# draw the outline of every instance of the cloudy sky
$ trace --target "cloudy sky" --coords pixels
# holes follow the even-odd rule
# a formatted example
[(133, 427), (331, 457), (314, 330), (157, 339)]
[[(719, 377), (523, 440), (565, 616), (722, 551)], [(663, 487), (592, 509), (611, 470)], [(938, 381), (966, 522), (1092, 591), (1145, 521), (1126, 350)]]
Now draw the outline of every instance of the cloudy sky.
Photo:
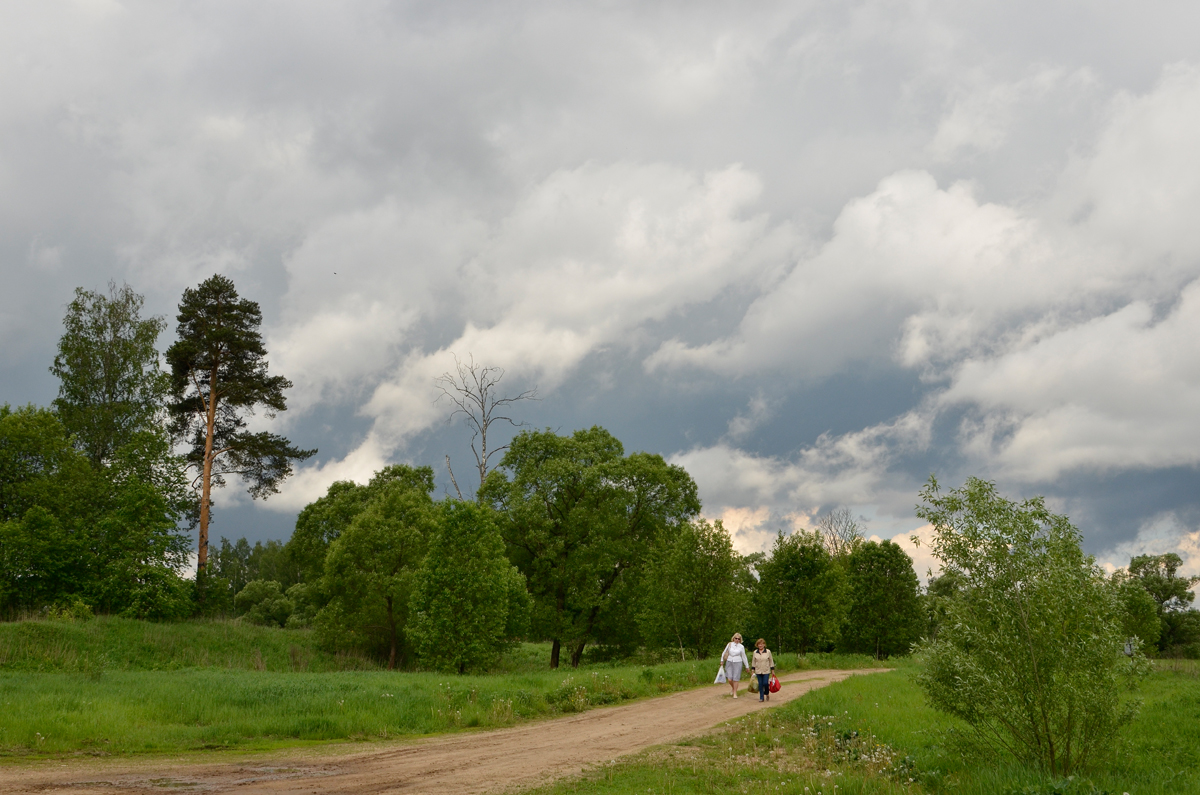
[(1013, 496), (1044, 494), (1083, 529), (1090, 553), (1119, 566), (1133, 553), (1177, 551), (1200, 573), (1200, 28), (1195, 2), (1110, 2), (475, 3), (51, 1), (0, 5), (0, 402), (48, 404), (58, 388), (48, 371), (72, 289), (126, 281), (171, 321), (182, 290), (219, 271), (263, 306), (272, 370), (293, 380), (289, 410), (273, 426), (320, 454), (265, 504), (228, 490), (219, 497), (213, 537), (287, 538), (297, 511), (337, 479), (364, 480), (386, 462), (430, 463), (447, 489), (443, 458), (451, 454), (460, 482), (468, 480), (468, 432), (435, 403), (434, 380), (460, 356), (504, 368), (511, 392), (536, 386), (543, 399), (518, 407), (519, 419), (563, 432), (600, 423), (626, 444), (682, 463), (698, 481), (708, 516), (723, 517), (745, 551), (840, 504), (851, 507), (875, 536), (905, 538), (922, 525), (912, 514), (918, 488), (932, 472), (951, 487), (975, 473)]

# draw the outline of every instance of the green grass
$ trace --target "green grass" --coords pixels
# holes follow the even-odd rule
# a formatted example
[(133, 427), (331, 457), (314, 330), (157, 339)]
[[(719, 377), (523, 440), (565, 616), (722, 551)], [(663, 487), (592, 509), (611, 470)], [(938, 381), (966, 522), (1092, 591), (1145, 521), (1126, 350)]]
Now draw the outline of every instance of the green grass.
[(471, 676), (402, 672), (283, 673), (201, 669), (166, 672), (113, 671), (96, 678), (85, 674), (0, 673), (0, 754), (60, 754), (82, 751), (123, 754), (219, 748), (266, 748), (288, 741), (370, 740), (457, 730), (508, 726), (526, 719), (585, 710), (589, 708), (706, 684), (710, 677), (694, 663), (674, 663), (647, 668), (632, 666)]
[[(386, 672), (370, 659), (331, 655), (318, 650), (311, 632), (258, 627), (233, 621), (206, 621), (160, 624), (106, 617), (84, 622), (30, 621), (0, 625), (0, 756), (19, 758), (77, 753), (114, 754), (162, 753), (210, 749), (261, 749), (296, 743), (383, 739), (475, 728), (490, 728), (710, 684), (719, 664), (714, 660), (647, 664), (643, 661), (618, 661), (550, 671), (548, 644), (523, 644), (504, 656), (488, 674), (464, 676), (417, 672)], [(871, 658), (851, 655), (780, 655), (779, 671), (877, 666)]]
[(111, 617), (100, 617), (89, 621), (25, 621), (0, 624), (0, 672), (72, 672), (98, 674), (107, 671), (170, 671), (191, 668), (211, 668), (266, 671), (313, 671), (378, 670), (379, 664), (362, 656), (329, 654), (318, 649), (311, 630), (283, 630), (224, 620), (156, 623)]
[[(211, 749), (258, 749), (293, 743), (381, 739), (475, 728), (490, 728), (710, 684), (718, 663), (714, 660), (647, 665), (628, 661), (549, 671), (549, 644), (522, 644), (503, 657), (490, 673), (475, 676), (383, 671), (369, 659), (329, 655), (317, 649), (310, 632), (266, 628), (226, 621), (155, 624), (111, 617), (85, 622), (28, 621), (0, 626), (0, 756), (17, 757), (76, 753), (129, 754)], [(843, 665), (868, 665), (870, 658), (844, 658)], [(782, 671), (796, 668), (795, 658), (780, 661)]]
[(917, 792), (992, 795), (1007, 793), (1111, 793), (1119, 794), (1200, 793), (1200, 677), (1196, 665), (1162, 662), (1141, 690), (1145, 705), (1138, 719), (1125, 730), (1109, 759), (1069, 781), (1054, 781), (1014, 763), (963, 758), (945, 739), (957, 722), (928, 708), (908, 671), (859, 677), (807, 694), (789, 705), (750, 716), (690, 745), (661, 749), (540, 790), (545, 795), (580, 791), (619, 795), (626, 793), (789, 793), (815, 795)]

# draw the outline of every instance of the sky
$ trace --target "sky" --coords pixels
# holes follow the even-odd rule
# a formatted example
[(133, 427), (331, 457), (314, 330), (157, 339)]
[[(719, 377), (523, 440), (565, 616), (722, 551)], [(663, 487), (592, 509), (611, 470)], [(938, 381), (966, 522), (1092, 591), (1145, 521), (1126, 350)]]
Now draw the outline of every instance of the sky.
[(461, 357), (502, 369), (509, 394), (536, 387), (540, 399), (513, 407), (517, 420), (562, 433), (601, 424), (632, 450), (657, 452), (695, 477), (707, 517), (723, 520), (741, 551), (755, 551), (839, 505), (852, 509), (870, 536), (901, 541), (923, 574), (937, 563), (909, 537), (930, 538), (913, 510), (931, 473), (948, 489), (978, 475), (1014, 499), (1040, 495), (1075, 522), (1099, 562), (1120, 567), (1134, 554), (1176, 552), (1200, 574), (1200, 38), (1200, 6), (1192, 2), (706, 2), (488, 3), (48, 0), (0, 6), (0, 402), (49, 404), (58, 388), (49, 371), (72, 290), (128, 282), (169, 325), (160, 347), (170, 344), (181, 291), (219, 272), (262, 307), (271, 372), (292, 380), (287, 413), (254, 422), (318, 452), (270, 500), (254, 502), (235, 484), (218, 494), (211, 536), (287, 539), (298, 511), (338, 480), (364, 481), (386, 463), (431, 464), (445, 494), (447, 454), (461, 485), (470, 482), (469, 431), (438, 401), (435, 380)]

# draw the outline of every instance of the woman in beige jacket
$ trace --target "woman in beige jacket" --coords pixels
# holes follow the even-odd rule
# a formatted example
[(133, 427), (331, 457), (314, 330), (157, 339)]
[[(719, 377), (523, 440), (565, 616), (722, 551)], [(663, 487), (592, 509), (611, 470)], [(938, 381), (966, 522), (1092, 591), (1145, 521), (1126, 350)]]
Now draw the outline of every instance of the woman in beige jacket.
[(765, 700), (769, 701), (770, 695), (769, 686), (770, 678), (775, 666), (771, 652), (766, 647), (764, 638), (759, 638), (756, 642), (756, 646), (751, 663), (752, 670), (757, 679), (760, 702)]

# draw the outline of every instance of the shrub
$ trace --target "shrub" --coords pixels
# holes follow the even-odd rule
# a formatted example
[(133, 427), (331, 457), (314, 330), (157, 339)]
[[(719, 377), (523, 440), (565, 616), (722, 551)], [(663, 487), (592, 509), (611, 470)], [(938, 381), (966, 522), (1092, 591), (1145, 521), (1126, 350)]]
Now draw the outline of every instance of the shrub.
[(278, 582), (269, 580), (252, 580), (235, 597), (235, 607), (245, 620), (255, 624), (284, 627), (293, 610), (293, 603), (283, 594), (281, 586)]
[(932, 706), (965, 720), (976, 743), (993, 750), (1003, 750), (1056, 776), (1069, 774), (1110, 748), (1117, 730), (1136, 714), (1137, 702), (1118, 697), (1149, 672), (1149, 663), (1138, 649), (1131, 657), (1124, 656), (1123, 609), (1118, 590), (1081, 550), (1081, 535), (1064, 516), (1050, 514), (1040, 497), (1017, 504), (998, 496), (994, 484), (973, 478), (962, 488), (942, 495), (934, 478), (921, 492), (924, 503), (916, 513), (934, 526), (933, 550), (947, 571), (962, 579), (964, 589), (959, 597), (947, 603), (948, 618), (935, 639), (920, 645), (926, 668), (917, 677)]

